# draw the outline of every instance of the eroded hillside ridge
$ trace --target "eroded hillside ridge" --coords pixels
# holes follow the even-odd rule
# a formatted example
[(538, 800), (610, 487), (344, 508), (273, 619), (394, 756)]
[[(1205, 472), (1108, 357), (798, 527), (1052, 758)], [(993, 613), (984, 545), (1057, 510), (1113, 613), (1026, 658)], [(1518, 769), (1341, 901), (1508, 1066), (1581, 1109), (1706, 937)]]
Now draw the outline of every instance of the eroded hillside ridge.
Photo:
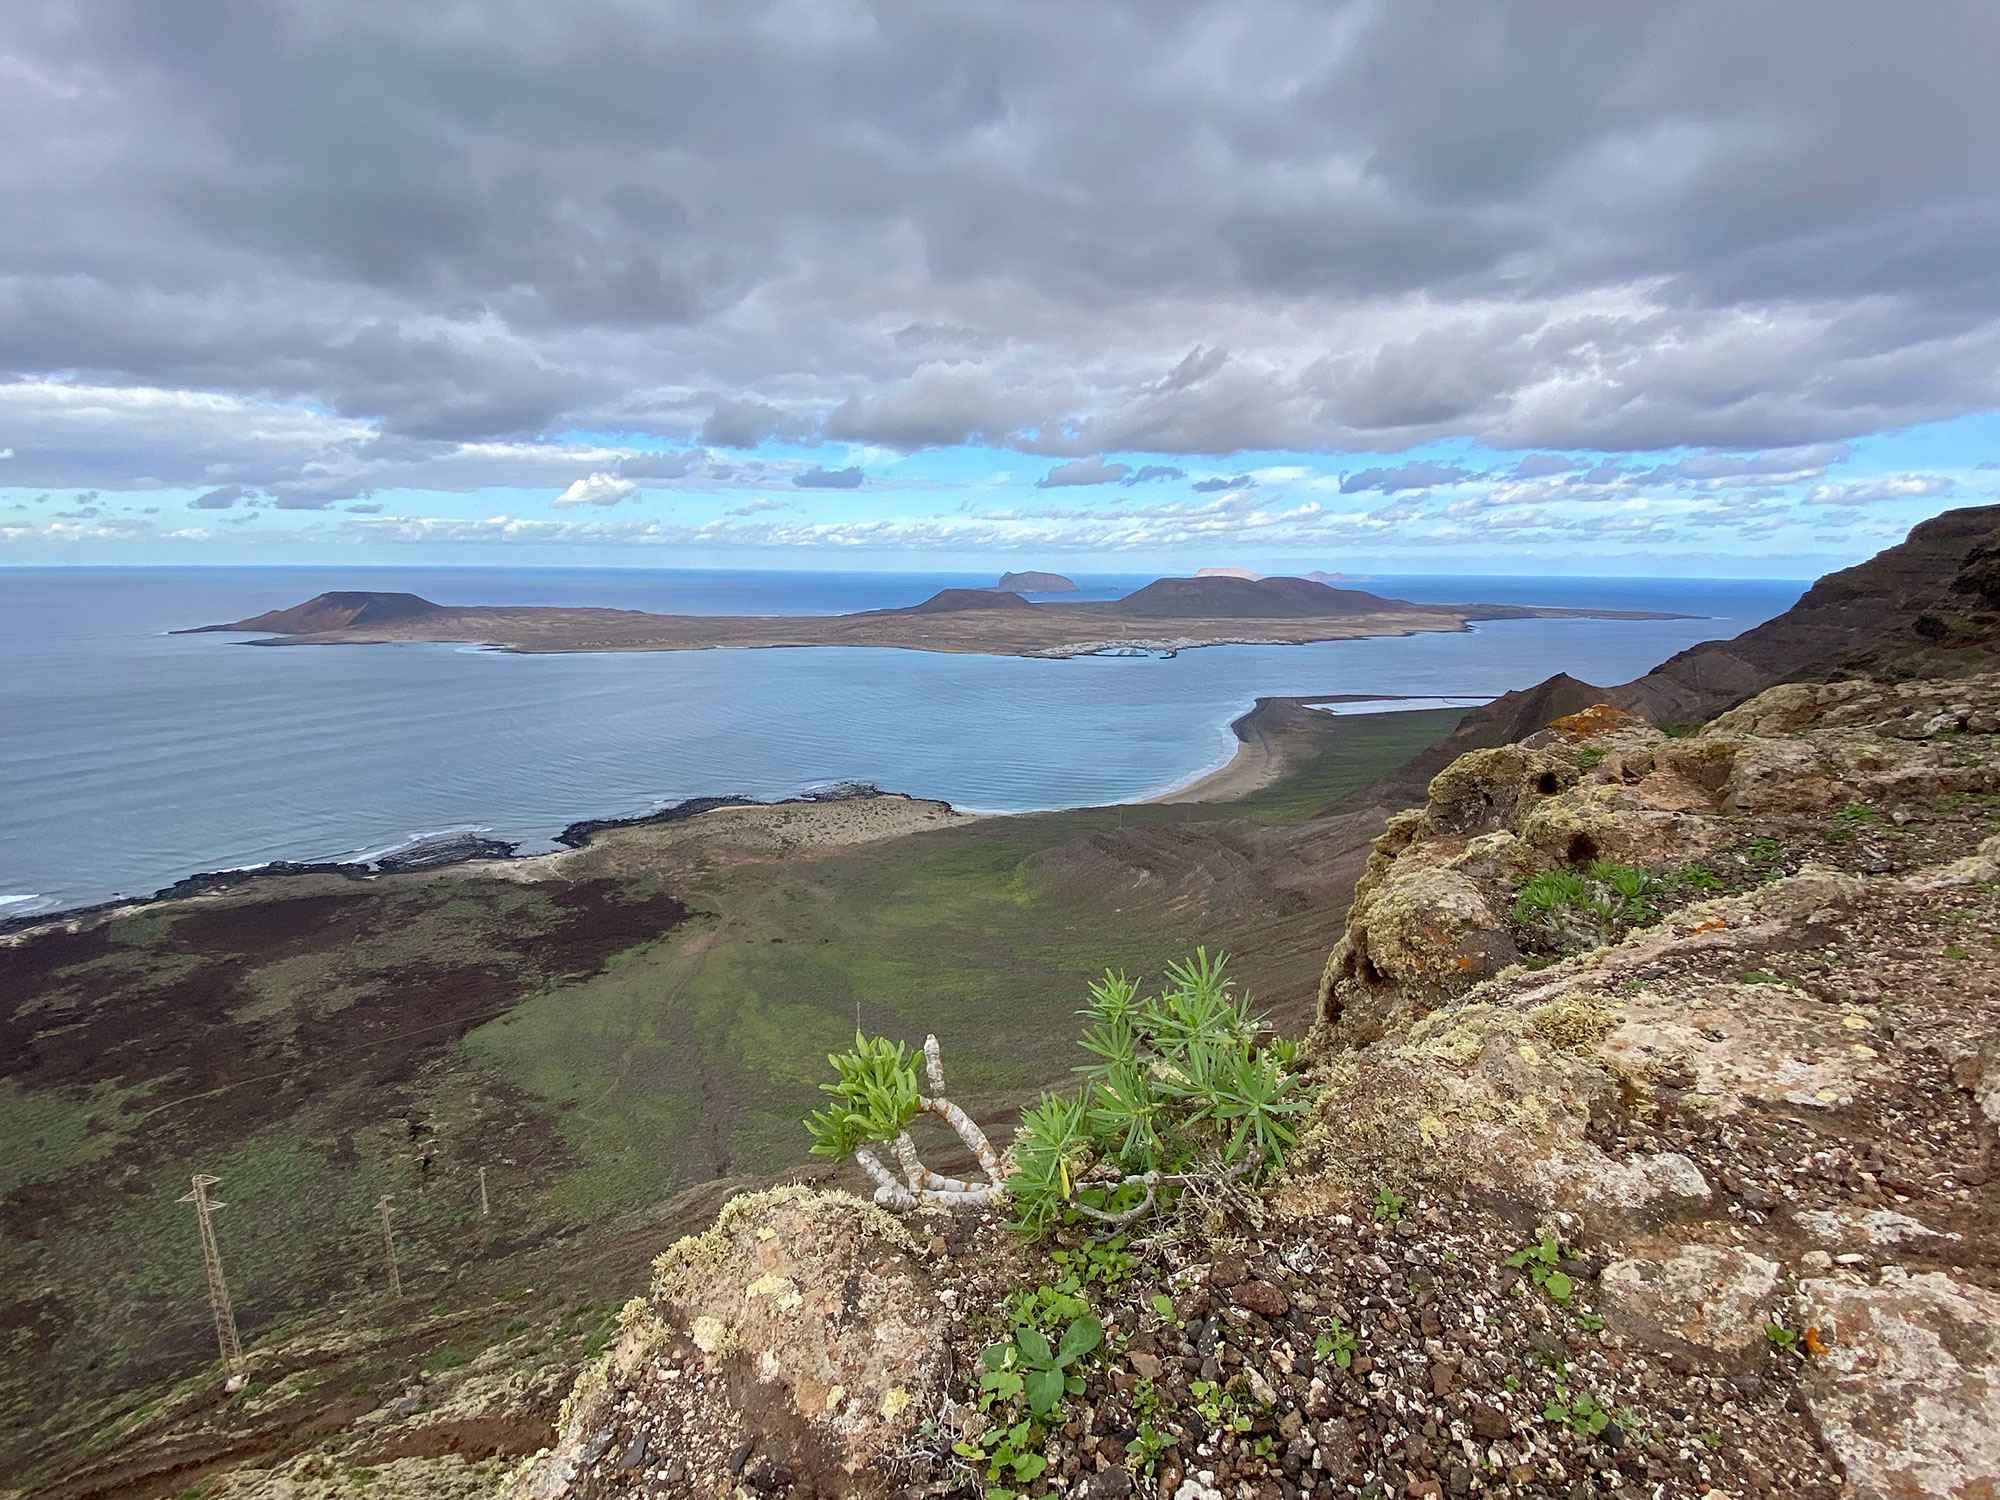
[[(991, 1214), (890, 1217), (845, 1196), (793, 1189), (744, 1201), (661, 1259), (651, 1294), (628, 1308), (623, 1339), (578, 1386), (553, 1447), (517, 1474), (509, 1500), (685, 1495), (1158, 1496), (1163, 1500), (1291, 1500), (1309, 1496), (1991, 1497), (2000, 1483), (2000, 1243), (2000, 673), (1959, 679), (1784, 685), (1682, 738), (1598, 705), (1523, 743), (1462, 758), (1381, 838), (1328, 971), (1309, 1055), (1320, 1094), (1288, 1173), (1262, 1200), (1163, 1224), (1114, 1250), (1078, 1227), (1048, 1246), (1024, 1245)], [(1055, 1296), (1080, 1296), (1104, 1326), (1053, 1418), (1038, 1422), (982, 1381), (987, 1355)]]
[(1906, 539), (1860, 564), (1825, 575), (1787, 611), (1730, 639), (1697, 643), (1632, 682), (1604, 688), (1560, 673), (1527, 689), (1510, 692), (1469, 714), (1451, 737), (1359, 796), (1390, 806), (1421, 800), (1427, 780), (1464, 752), (1519, 742), (1561, 716), (1604, 703), (1664, 724), (1702, 722), (1778, 684), (1872, 679), (1888, 681), (1971, 676), (2000, 669), (2000, 505), (1952, 510), (1916, 525)]

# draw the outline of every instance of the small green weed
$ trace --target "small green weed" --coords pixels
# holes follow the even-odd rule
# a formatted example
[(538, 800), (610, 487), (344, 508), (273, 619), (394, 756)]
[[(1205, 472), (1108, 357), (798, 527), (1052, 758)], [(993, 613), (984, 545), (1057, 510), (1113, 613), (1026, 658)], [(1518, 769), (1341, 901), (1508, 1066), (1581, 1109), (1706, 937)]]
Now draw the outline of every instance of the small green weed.
[(1740, 977), (1742, 982), (1757, 985), (1783, 985), (1788, 982), (1780, 976), (1758, 969), (1745, 970)]
[(1690, 863), (1675, 875), (1675, 881), (1686, 889), (1698, 891), (1711, 891), (1723, 888), (1724, 882), (1718, 874), (1705, 866)]
[(1323, 1330), (1314, 1339), (1314, 1358), (1323, 1361), (1330, 1358), (1342, 1369), (1350, 1369), (1356, 1352), (1356, 1342), (1353, 1332), (1337, 1316), (1325, 1319)]
[(981, 1353), (985, 1371), (981, 1378), (982, 1404), (1007, 1402), (1018, 1396), (1024, 1397), (1030, 1414), (1041, 1419), (1053, 1413), (1065, 1394), (1080, 1394), (1085, 1382), (1075, 1366), (1102, 1345), (1104, 1325), (1093, 1315), (1086, 1314), (1070, 1324), (1054, 1348), (1040, 1330), (1030, 1326), (1017, 1327), (1013, 1340), (992, 1345)]
[(1607, 753), (1603, 748), (1595, 746), (1585, 746), (1579, 752), (1579, 762), (1582, 769), (1588, 770), (1593, 769), (1603, 762)]
[(1558, 1399), (1545, 1407), (1544, 1418), (1550, 1422), (1567, 1427), (1580, 1438), (1598, 1437), (1612, 1422), (1614, 1415), (1587, 1391), (1568, 1397), (1559, 1389)]
[(1235, 1393), (1226, 1390), (1216, 1382), (1197, 1379), (1191, 1382), (1189, 1388), (1197, 1409), (1212, 1428), (1243, 1433), (1250, 1431), (1254, 1419), (1245, 1402)]
[(1558, 1263), (1563, 1257), (1563, 1249), (1553, 1235), (1544, 1229), (1535, 1244), (1518, 1251), (1507, 1258), (1506, 1265), (1524, 1270), (1532, 1284), (1560, 1305), (1569, 1306), (1573, 1295), (1573, 1285), (1570, 1277), (1558, 1268)]
[(1052, 1253), (1051, 1260), (1063, 1276), (1064, 1282), (1074, 1279), (1081, 1288), (1096, 1287), (1108, 1296), (1115, 1296), (1129, 1280), (1138, 1263), (1137, 1258), (1127, 1249), (1128, 1239), (1121, 1235), (1105, 1241), (1088, 1241), (1078, 1249), (1059, 1249)]
[(1884, 816), (1879, 810), (1869, 805), (1858, 803), (1850, 803), (1836, 812), (1834, 816), (1837, 821), (1850, 824), (1879, 822)]
[(1385, 1187), (1378, 1191), (1373, 1203), (1373, 1218), (1378, 1221), (1398, 1221), (1402, 1218), (1407, 1206), (1407, 1198)]
[[(1046, 1442), (1046, 1428), (1028, 1417), (1009, 1425), (994, 1424), (974, 1439), (962, 1440), (954, 1444), (954, 1453), (972, 1463), (984, 1463), (988, 1482), (1005, 1478), (1017, 1483), (1032, 1483), (1046, 1470), (1047, 1462), (1039, 1447)], [(1017, 1492), (1009, 1488), (997, 1488), (990, 1485), (982, 1491), (989, 1500), (1016, 1500)]]

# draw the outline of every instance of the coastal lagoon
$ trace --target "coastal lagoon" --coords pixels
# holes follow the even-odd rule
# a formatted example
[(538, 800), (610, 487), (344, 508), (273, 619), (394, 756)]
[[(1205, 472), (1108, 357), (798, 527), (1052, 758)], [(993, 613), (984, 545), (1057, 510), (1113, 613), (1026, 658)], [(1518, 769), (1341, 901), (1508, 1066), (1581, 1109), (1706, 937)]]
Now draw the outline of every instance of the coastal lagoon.
[[(539, 851), (570, 821), (644, 813), (693, 796), (780, 798), (837, 782), (861, 781), (987, 813), (1143, 800), (1225, 764), (1235, 744), (1228, 725), (1263, 695), (1349, 695), (1483, 700), (1561, 671), (1602, 684), (1627, 680), (1694, 642), (1733, 635), (1789, 607), (1805, 584), (1774, 581), (1379, 577), (1359, 587), (1420, 601), (1514, 603), (1682, 612), (1699, 618), (1643, 621), (1533, 620), (1484, 623), (1469, 632), (1291, 646), (1213, 647), (1174, 656), (1044, 660), (857, 648), (519, 656), (453, 645), (246, 648), (244, 636), (167, 633), (294, 604), (327, 589), (402, 590), (445, 604), (595, 605), (678, 613), (836, 613), (917, 603), (940, 588), (990, 585), (993, 575), (649, 570), (193, 569), (0, 569), (0, 618), (8, 638), (0, 703), (0, 918), (151, 891), (191, 873), (287, 860), (367, 859), (439, 832), (474, 831)], [(1151, 578), (1082, 576), (1080, 598), (1114, 598)]]

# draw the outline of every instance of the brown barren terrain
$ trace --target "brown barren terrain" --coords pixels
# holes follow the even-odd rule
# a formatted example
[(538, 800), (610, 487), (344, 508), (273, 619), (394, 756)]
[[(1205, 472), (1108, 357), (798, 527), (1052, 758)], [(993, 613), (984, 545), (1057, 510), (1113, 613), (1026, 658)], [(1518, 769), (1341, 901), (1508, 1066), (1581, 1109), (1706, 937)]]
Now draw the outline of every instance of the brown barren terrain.
[(261, 644), (336, 644), (423, 641), (479, 644), (523, 653), (855, 646), (976, 654), (1054, 657), (1132, 650), (1169, 652), (1221, 644), (1286, 644), (1464, 630), (1475, 621), (1528, 618), (1661, 618), (1656, 614), (1529, 606), (1419, 604), (1297, 579), (1160, 579), (1117, 602), (1031, 603), (1014, 593), (950, 588), (912, 607), (834, 616), (691, 616), (596, 608), (437, 605), (413, 595), (358, 592), (324, 594), (303, 604), (202, 630), (271, 633)]

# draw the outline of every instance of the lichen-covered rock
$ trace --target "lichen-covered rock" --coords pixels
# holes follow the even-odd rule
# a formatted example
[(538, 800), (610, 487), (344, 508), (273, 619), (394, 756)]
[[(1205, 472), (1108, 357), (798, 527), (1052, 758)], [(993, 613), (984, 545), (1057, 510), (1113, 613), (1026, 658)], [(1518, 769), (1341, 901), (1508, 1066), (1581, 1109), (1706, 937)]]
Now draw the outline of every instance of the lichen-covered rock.
[(870, 1494), (888, 1487), (878, 1464), (908, 1437), (943, 1385), (947, 1370), (944, 1312), (934, 1297), (918, 1243), (897, 1219), (850, 1195), (791, 1187), (732, 1199), (709, 1231), (681, 1241), (659, 1258), (651, 1296), (627, 1306), (622, 1335), (600, 1366), (580, 1380), (563, 1414), (556, 1446), (526, 1467), (507, 1492), (509, 1500), (590, 1500), (605, 1472), (646, 1468), (649, 1452), (675, 1467), (673, 1482), (689, 1493), (726, 1493), (753, 1450), (761, 1463), (810, 1481), (821, 1495)]
[(1618, 1331), (1657, 1348), (1683, 1342), (1709, 1354), (1733, 1359), (1766, 1347), (1765, 1325), (1776, 1307), (1780, 1268), (1776, 1262), (1737, 1248), (1691, 1243), (1664, 1257), (1622, 1259), (1605, 1268), (1600, 1278), (1599, 1305)]
[(1805, 1398), (1820, 1430), (1845, 1468), (1850, 1493), (1860, 1500), (1914, 1500), (1918, 1497), (1985, 1500), (2000, 1492), (2000, 1296), (1938, 1272), (1907, 1276), (1890, 1269), (1876, 1286), (1831, 1277), (1801, 1284), (1801, 1321), (1815, 1329), (1825, 1352), (1814, 1358), (1804, 1384)]

